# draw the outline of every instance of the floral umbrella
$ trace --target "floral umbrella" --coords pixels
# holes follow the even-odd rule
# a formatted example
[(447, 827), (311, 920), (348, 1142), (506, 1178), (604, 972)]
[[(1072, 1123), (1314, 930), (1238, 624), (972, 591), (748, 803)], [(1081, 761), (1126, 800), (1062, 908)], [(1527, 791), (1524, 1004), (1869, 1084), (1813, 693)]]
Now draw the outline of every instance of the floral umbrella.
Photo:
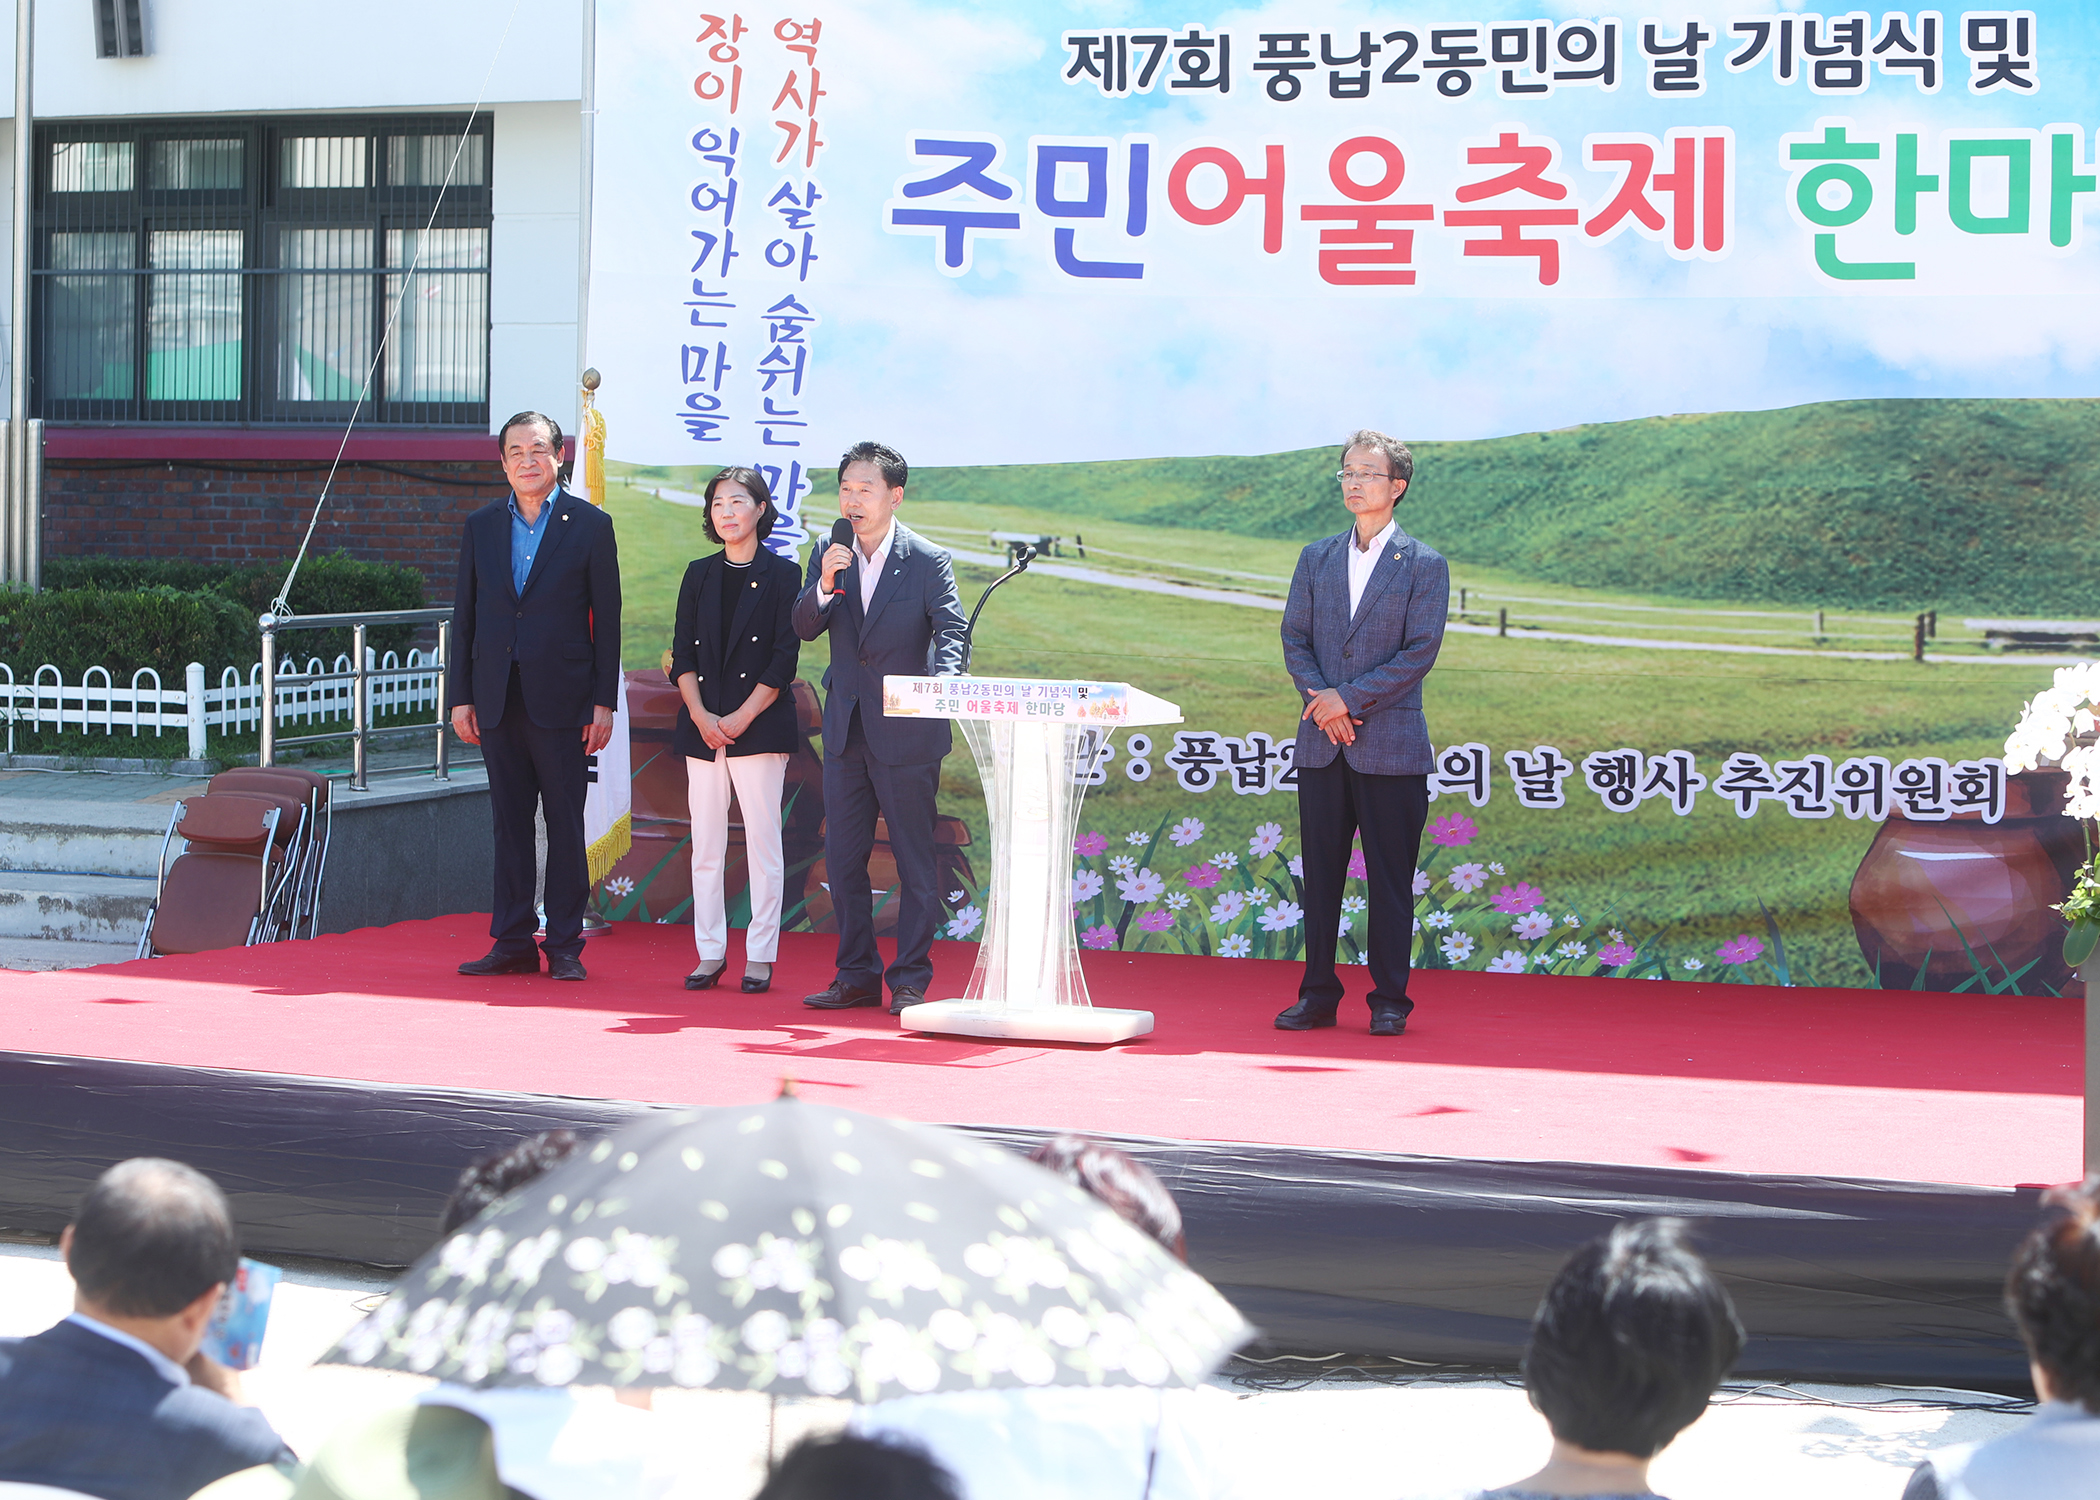
[(323, 1361), (408, 1371), (478, 1387), (588, 1384), (742, 1389), (863, 1399), (994, 1386), (1197, 1384), (1254, 1331), (1206, 1281), (1091, 1197), (1020, 1157), (956, 1132), (809, 1103), (787, 1094), (770, 1104), (652, 1116), (600, 1141), (496, 1205), (424, 1256)]

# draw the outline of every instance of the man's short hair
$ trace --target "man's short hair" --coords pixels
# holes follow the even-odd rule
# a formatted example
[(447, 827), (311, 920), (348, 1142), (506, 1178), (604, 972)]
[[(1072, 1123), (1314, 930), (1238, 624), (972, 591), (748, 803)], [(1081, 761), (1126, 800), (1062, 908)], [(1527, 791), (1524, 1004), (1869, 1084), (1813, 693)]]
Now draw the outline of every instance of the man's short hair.
[(550, 445), (559, 460), (563, 442), (563, 434), (560, 425), (552, 417), (537, 411), (521, 411), (509, 417), (498, 431), (498, 450), (499, 458), (504, 455), (507, 443), (507, 434), (513, 427), (530, 424), (542, 425), (548, 432)]
[(885, 484), (892, 489), (904, 488), (908, 482), (909, 470), (906, 461), (895, 449), (869, 440), (853, 444), (840, 459), (838, 470), (839, 480), (843, 482), (846, 469), (854, 463), (865, 462), (876, 464), (881, 470)]
[(723, 469), (710, 479), (704, 489), (703, 528), (708, 540), (719, 545), (723, 541), (712, 522), (712, 503), (717, 487), (726, 481), (742, 485), (763, 507), (755, 530), (761, 542), (770, 535), (778, 518), (778, 511), (764, 477), (752, 468), (734, 466)]
[(837, 1434), (805, 1438), (786, 1453), (754, 1500), (958, 1500), (960, 1487), (948, 1471), (918, 1446), (894, 1440)]
[(2058, 1399), (2083, 1405), (2088, 1412), (2100, 1417), (2100, 1173), (2077, 1186), (2056, 1189), (2044, 1195), (2041, 1219), (2015, 1252), (2005, 1288), (2006, 1303), (2033, 1360), (2047, 1375)]
[(1555, 1438), (1587, 1450), (1651, 1458), (1700, 1415), (1742, 1347), (1743, 1332), (1725, 1292), (1687, 1242), (1680, 1220), (1652, 1219), (1624, 1223), (1575, 1251), (1556, 1276), (1538, 1308), (1522, 1366), (1528, 1397), (1547, 1420)]
[(1045, 1141), (1028, 1158), (1093, 1196), (1178, 1257), (1187, 1258), (1181, 1211), (1169, 1191), (1153, 1171), (1119, 1148), (1068, 1132)]
[(141, 1157), (114, 1165), (88, 1190), (75, 1212), (67, 1264), (81, 1295), (104, 1309), (129, 1317), (168, 1317), (183, 1310), (215, 1286), (233, 1281), (241, 1253), (225, 1195), (208, 1177), (181, 1162)]
[(1359, 429), (1350, 436), (1342, 449), (1341, 462), (1346, 465), (1347, 455), (1351, 450), (1363, 450), (1375, 452), (1383, 456), (1389, 474), (1393, 479), (1403, 482), (1411, 481), (1413, 470), (1413, 456), (1405, 444), (1399, 440), (1377, 430)]
[(464, 1169), (440, 1217), (440, 1234), (447, 1237), (477, 1217), (497, 1201), (533, 1181), (572, 1155), (582, 1142), (570, 1129), (558, 1128), (531, 1135), (509, 1147), (486, 1154)]

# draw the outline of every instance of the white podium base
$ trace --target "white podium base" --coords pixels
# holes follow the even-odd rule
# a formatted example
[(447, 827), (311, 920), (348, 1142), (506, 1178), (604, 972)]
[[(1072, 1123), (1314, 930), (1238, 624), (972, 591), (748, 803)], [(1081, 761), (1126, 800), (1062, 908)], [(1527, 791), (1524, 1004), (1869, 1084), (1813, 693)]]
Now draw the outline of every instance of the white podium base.
[(986, 1006), (977, 1001), (928, 1001), (907, 1007), (898, 1020), (901, 1030), (988, 1038), (1107, 1044), (1149, 1034), (1154, 1028), (1153, 1012), (1071, 1005), (1019, 1008)]

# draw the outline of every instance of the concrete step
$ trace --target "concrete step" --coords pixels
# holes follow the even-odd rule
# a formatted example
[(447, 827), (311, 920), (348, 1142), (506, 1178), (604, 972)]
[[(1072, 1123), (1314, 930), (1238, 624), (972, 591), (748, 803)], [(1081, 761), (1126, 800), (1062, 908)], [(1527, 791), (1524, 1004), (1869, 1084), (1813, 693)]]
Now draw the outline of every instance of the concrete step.
[(135, 943), (91, 942), (67, 939), (18, 938), (0, 937), (0, 970), (35, 971), (79, 968), (132, 961), (136, 955)]
[(37, 871), (0, 871), (0, 939), (27, 939), (84, 943), (89, 945), (136, 944), (154, 894), (155, 884), (150, 878), (81, 874), (59, 874)]
[(65, 799), (39, 798), (12, 804), (0, 798), (0, 872), (16, 871), (87, 872), (101, 875), (154, 877), (173, 804), (74, 801)]

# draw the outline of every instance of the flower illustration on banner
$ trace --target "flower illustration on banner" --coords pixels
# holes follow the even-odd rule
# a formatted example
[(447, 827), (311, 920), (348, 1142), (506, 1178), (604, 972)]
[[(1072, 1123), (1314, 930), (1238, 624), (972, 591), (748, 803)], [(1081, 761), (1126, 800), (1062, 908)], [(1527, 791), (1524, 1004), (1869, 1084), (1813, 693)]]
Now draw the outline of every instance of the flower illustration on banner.
[(1534, 941), (1543, 938), (1553, 931), (1555, 925), (1550, 915), (1542, 911), (1532, 911), (1519, 917), (1512, 927), (1513, 936), (1526, 941)]
[(946, 935), (952, 939), (964, 938), (975, 932), (982, 920), (983, 914), (982, 909), (970, 904), (958, 912), (946, 924)]
[(1110, 871), (1117, 876), (1126, 876), (1132, 873), (1137, 867), (1135, 858), (1128, 855), (1117, 855), (1110, 858), (1107, 863)]
[(1763, 953), (1765, 945), (1762, 940), (1747, 934), (1741, 934), (1725, 942), (1716, 950), (1717, 955), (1724, 964), (1735, 965), (1745, 965), (1755, 960)]
[(1578, 915), (1572, 912), (1565, 915), (1562, 923), (1569, 928), (1578, 928), (1582, 925)]
[(1097, 871), (1083, 870), (1072, 877), (1071, 899), (1075, 902), (1089, 901), (1099, 894), (1105, 886), (1103, 878)]
[(1149, 932), (1161, 932), (1175, 925), (1176, 918), (1171, 911), (1156, 910), (1143, 914), (1138, 921), (1139, 928)]
[(960, 889), (948, 892), (947, 903), (951, 908), (961, 905), (965, 900), (966, 892)]
[(1486, 967), (1486, 972), (1499, 973), (1519, 973), (1524, 971), (1528, 962), (1527, 956), (1521, 950), (1511, 949), (1504, 949), (1499, 955), (1489, 961)]
[(1687, 957), (1681, 961), (1681, 967), (1688, 972), (1697, 972), (1705, 968), (1704, 961), (1694, 957)]
[(1486, 882), (1486, 870), (1481, 864), (1469, 862), (1457, 865), (1451, 871), (1448, 877), (1451, 886), (1457, 891), (1469, 893), (1479, 890)]
[(1294, 855), (1289, 859), (1287, 867), (1291, 876), (1303, 879), (1304, 871), (1302, 857)]
[(1225, 851), (1211, 857), (1210, 863), (1221, 871), (1229, 871), (1235, 869), (1239, 862), (1237, 854), (1230, 851)]
[(1609, 966), (1620, 966), (1632, 963), (1637, 959), (1637, 952), (1633, 947), (1621, 940), (1607, 943), (1598, 948), (1597, 957), (1600, 963)]
[(1617, 942), (1624, 942), (1626, 939), (1623, 931), (1616, 928), (1607, 929), (1607, 937), (1610, 941)]
[(1177, 847), (1186, 847), (1198, 841), (1204, 833), (1205, 827), (1203, 822), (1193, 817), (1184, 817), (1168, 833), (1169, 840)]
[(1157, 900), (1164, 892), (1164, 879), (1149, 868), (1136, 871), (1117, 881), (1118, 890), (1125, 900), (1135, 903), (1143, 903)]
[(1112, 947), (1116, 941), (1115, 928), (1104, 924), (1090, 927), (1083, 930), (1081, 937), (1082, 944), (1088, 948), (1101, 949)]
[(1352, 917), (1347, 914), (1340, 915), (1337, 936), (1347, 936), (1352, 926)]
[(1197, 889), (1206, 889), (1216, 886), (1222, 877), (1222, 872), (1214, 865), (1206, 862), (1192, 867), (1185, 871), (1183, 877), (1186, 884)]
[(1487, 867), (1490, 873), (1496, 876), (1501, 876), (1507, 873), (1506, 868), (1501, 862), (1490, 861)]
[(1183, 892), (1171, 892), (1165, 896), (1164, 903), (1170, 910), (1179, 911), (1190, 905), (1191, 897)]
[(1266, 822), (1257, 826), (1248, 843), (1251, 856), (1258, 858), (1265, 857), (1275, 852), (1282, 842), (1283, 832), (1280, 823)]
[(1463, 932), (1456, 932), (1441, 940), (1439, 947), (1448, 959), (1454, 963), (1462, 962), (1471, 955), (1475, 947), (1475, 940), (1471, 935)]
[(636, 884), (630, 877), (620, 876), (608, 880), (605, 884), (606, 892), (615, 898), (623, 899), (633, 894)]
[(1082, 857), (1096, 857), (1106, 850), (1108, 843), (1106, 835), (1099, 832), (1087, 832), (1079, 835), (1075, 840), (1074, 848), (1076, 854)]
[(1135, 830), (1125, 834), (1126, 844), (1132, 846), (1141, 846), (1149, 842), (1150, 836), (1140, 830)]
[(1588, 950), (1585, 943), (1571, 941), (1560, 944), (1555, 950), (1560, 956), (1571, 959), (1577, 959), (1585, 956)]
[(1417, 869), (1414, 873), (1411, 889), (1414, 895), (1419, 896), (1426, 894), (1430, 889), (1432, 882), (1432, 877), (1425, 870)]
[(1219, 893), (1209, 912), (1210, 920), (1215, 924), (1225, 924), (1237, 920), (1247, 908), (1248, 894), (1242, 891), (1228, 890)]
[(1263, 909), (1258, 922), (1263, 930), (1273, 932), (1285, 931), (1297, 925), (1304, 915), (1302, 909), (1295, 903), (1284, 901)]
[(1448, 927), (1452, 924), (1453, 918), (1449, 912), (1441, 911), (1435, 911), (1422, 919), (1425, 925), (1433, 929), (1442, 929)]
[(1429, 830), (1432, 843), (1446, 847), (1461, 847), (1471, 844), (1479, 833), (1479, 826), (1463, 814), (1453, 813), (1439, 817), (1431, 823)]
[(1491, 899), (1491, 904), (1497, 911), (1512, 915), (1521, 915), (1532, 912), (1542, 905), (1544, 900), (1543, 893), (1539, 888), (1523, 882), (1500, 887)]
[(1244, 958), (1250, 953), (1251, 941), (1245, 934), (1233, 934), (1222, 940), (1217, 950), (1219, 957), (1232, 958)]
[(1352, 913), (1361, 912), (1367, 909), (1367, 899), (1357, 896), (1348, 896), (1342, 901), (1341, 906), (1343, 911)]

